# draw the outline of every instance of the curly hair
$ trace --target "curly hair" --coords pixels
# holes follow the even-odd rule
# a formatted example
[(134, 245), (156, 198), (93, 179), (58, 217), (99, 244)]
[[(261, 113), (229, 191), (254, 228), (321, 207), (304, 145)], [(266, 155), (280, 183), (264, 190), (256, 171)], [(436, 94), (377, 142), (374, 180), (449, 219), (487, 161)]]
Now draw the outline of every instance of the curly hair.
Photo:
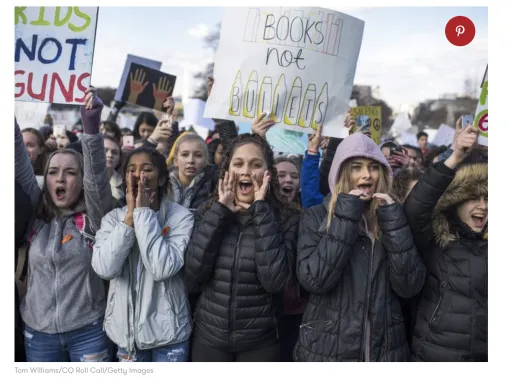
[[(258, 147), (261, 151), (271, 176), (269, 189), (265, 200), (272, 206), (277, 208), (280, 212), (282, 222), (298, 211), (295, 207), (288, 203), (285, 196), (281, 194), (275, 164), (273, 150), (267, 141), (259, 135), (246, 133), (240, 135), (232, 141), (232, 143), (228, 146), (219, 170), (219, 178), (223, 179), (229, 168), (234, 152), (240, 147), (248, 144), (252, 144)], [(207, 204), (207, 208), (211, 207), (213, 203), (218, 201), (219, 197), (218, 190), (218, 185), (216, 185), (211, 198)]]
[(424, 170), (420, 168), (405, 168), (398, 172), (393, 181), (392, 189), (392, 193), (396, 200), (402, 204), (404, 203), (407, 196), (410, 182), (418, 181), (424, 172)]

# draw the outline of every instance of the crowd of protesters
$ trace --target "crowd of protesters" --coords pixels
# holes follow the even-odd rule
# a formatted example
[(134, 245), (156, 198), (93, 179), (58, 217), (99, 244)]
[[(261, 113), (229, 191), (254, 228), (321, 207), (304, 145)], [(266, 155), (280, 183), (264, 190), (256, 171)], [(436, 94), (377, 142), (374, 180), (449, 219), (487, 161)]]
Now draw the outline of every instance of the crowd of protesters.
[[(26, 294), (21, 298), (16, 289), (16, 361), (42, 362), (303, 361), (487, 361), (488, 176), (488, 151), (477, 144), (477, 130), (458, 121), (452, 147), (430, 148), (425, 132), (417, 134), (418, 147), (402, 146), (391, 140), (377, 146), (367, 133), (356, 132), (355, 121), (347, 112), (344, 124), (352, 133), (344, 139), (322, 137), (321, 128), (311, 137), (299, 163), (290, 157), (276, 157), (265, 136), (275, 123), (262, 114), (252, 124), (252, 134), (239, 134), (233, 121), (215, 120), (216, 131), (206, 140), (193, 133), (180, 131), (178, 122), (171, 117), (175, 105), (172, 97), (165, 100), (166, 116), (159, 120), (151, 113), (141, 112), (132, 130), (121, 130), (115, 121), (122, 104), (116, 105), (107, 121), (100, 121), (103, 104), (91, 87), (81, 108), (82, 135), (55, 136), (50, 128), (19, 127), (15, 118), (16, 265), (19, 248), (25, 251)], [(209, 78), (209, 92), (215, 81)]]

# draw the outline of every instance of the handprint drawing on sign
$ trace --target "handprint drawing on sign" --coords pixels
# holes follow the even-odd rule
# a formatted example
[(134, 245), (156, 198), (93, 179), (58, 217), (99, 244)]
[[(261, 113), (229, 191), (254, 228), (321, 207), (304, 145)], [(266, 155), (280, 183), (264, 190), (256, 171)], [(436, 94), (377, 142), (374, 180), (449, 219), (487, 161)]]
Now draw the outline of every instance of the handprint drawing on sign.
[(162, 106), (165, 100), (168, 98), (172, 91), (172, 87), (170, 84), (170, 80), (164, 77), (160, 77), (158, 81), (158, 87), (153, 82), (153, 95), (155, 100), (153, 109), (158, 110), (162, 110)]
[(149, 82), (150, 81), (144, 82), (146, 78), (146, 73), (140, 69), (136, 69), (134, 74), (131, 72), (129, 76), (130, 80), (129, 88), (130, 90), (129, 95), (128, 102), (132, 104), (137, 104), (137, 100), (139, 96), (145, 89)]

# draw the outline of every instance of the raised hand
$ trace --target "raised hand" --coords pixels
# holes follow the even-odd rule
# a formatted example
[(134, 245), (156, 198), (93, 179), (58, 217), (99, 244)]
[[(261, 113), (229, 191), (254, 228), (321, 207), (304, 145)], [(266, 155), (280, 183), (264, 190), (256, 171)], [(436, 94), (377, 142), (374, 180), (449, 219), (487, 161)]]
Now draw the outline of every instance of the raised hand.
[(469, 154), (477, 145), (478, 133), (480, 132), (475, 127), (471, 125), (467, 125), (464, 129), (461, 129), (454, 139), (454, 144), (452, 145), (453, 151), (452, 155), (445, 161), (445, 165), (453, 169), (459, 165)]
[(356, 128), (356, 121), (354, 117), (352, 115), (352, 108), (349, 108), (349, 109), (345, 115), (344, 118), (344, 128), (345, 126), (348, 130), (350, 135), (351, 134), (354, 133)]
[(225, 172), (224, 180), (220, 179), (218, 185), (218, 194), (219, 198), (218, 201), (225, 206), (235, 213), (239, 212), (241, 210), (241, 206), (235, 206), (235, 201), (236, 172)]
[(368, 195), (367, 193), (363, 192), (364, 191), (357, 189), (353, 189), (349, 194), (349, 195), (353, 195), (359, 197), (361, 200), (366, 201), (371, 199)]
[(260, 201), (264, 200), (267, 194), (269, 188), (271, 177), (271, 175), (269, 171), (265, 171), (263, 179), (262, 186), (260, 186), (259, 182), (253, 173), (251, 176), (253, 181), (254, 189), (254, 202), (256, 201)]
[(269, 129), (276, 123), (275, 121), (270, 119), (266, 120), (267, 113), (262, 113), (259, 117), (255, 119), (252, 125), (252, 133), (256, 134), (264, 138), (266, 137), (266, 134)]
[(128, 102), (132, 104), (136, 104), (138, 97), (145, 89), (148, 84), (148, 81), (144, 83), (146, 77), (146, 73), (140, 69), (136, 69), (134, 75), (134, 77), (132, 72), (129, 76), (130, 80), (130, 91), (128, 99)]
[(163, 104), (163, 108), (166, 114), (167, 114), (170, 116), (172, 116), (175, 106), (175, 101), (173, 97), (167, 97), (164, 102)]
[(163, 104), (169, 96), (173, 88), (172, 87), (169, 80), (165, 77), (161, 77), (158, 81), (158, 87), (153, 83), (153, 94), (155, 101), (153, 109), (158, 110), (163, 110)]
[(147, 187), (147, 179), (144, 173), (141, 174), (138, 184), (138, 193), (136, 199), (136, 208), (149, 207), (154, 200), (156, 192)]
[(377, 199), (380, 203), (382, 205), (390, 205), (396, 202), (388, 195), (383, 193), (374, 193), (373, 196), (373, 198)]
[(162, 142), (167, 142), (169, 139), (171, 135), (171, 125), (169, 120), (165, 119), (161, 119), (154, 130), (149, 139), (155, 142), (155, 143)]
[(307, 152), (310, 154), (317, 154), (319, 151), (323, 137), (322, 136), (322, 125), (321, 123), (318, 127), (317, 131), (313, 135), (309, 135), (308, 140), (308, 147)]
[(126, 190), (126, 194), (127, 212), (124, 221), (125, 224), (129, 226), (134, 227), (134, 211), (136, 204), (136, 191), (134, 187), (134, 181), (132, 172), (127, 174), (126, 180), (127, 186)]

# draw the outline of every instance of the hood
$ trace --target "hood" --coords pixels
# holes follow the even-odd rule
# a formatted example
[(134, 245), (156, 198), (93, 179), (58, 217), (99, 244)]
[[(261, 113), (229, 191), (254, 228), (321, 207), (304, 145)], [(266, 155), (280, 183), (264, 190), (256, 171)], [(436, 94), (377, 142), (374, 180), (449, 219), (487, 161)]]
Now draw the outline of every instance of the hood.
[[(435, 240), (443, 248), (456, 239), (456, 231), (454, 228), (454, 223), (451, 217), (451, 209), (457, 205), (471, 199), (478, 198), (482, 196), (488, 196), (488, 163), (479, 163), (461, 167), (457, 171), (454, 179), (438, 202), (433, 213), (432, 224)], [(485, 232), (484, 239), (488, 238), (487, 232)]]
[(333, 191), (338, 181), (339, 171), (343, 163), (350, 158), (359, 157), (369, 158), (380, 163), (387, 168), (387, 169), (391, 177), (392, 174), (392, 169), (377, 144), (365, 135), (360, 133), (355, 133), (342, 140), (337, 148), (330, 170), (328, 181), (331, 193)]

